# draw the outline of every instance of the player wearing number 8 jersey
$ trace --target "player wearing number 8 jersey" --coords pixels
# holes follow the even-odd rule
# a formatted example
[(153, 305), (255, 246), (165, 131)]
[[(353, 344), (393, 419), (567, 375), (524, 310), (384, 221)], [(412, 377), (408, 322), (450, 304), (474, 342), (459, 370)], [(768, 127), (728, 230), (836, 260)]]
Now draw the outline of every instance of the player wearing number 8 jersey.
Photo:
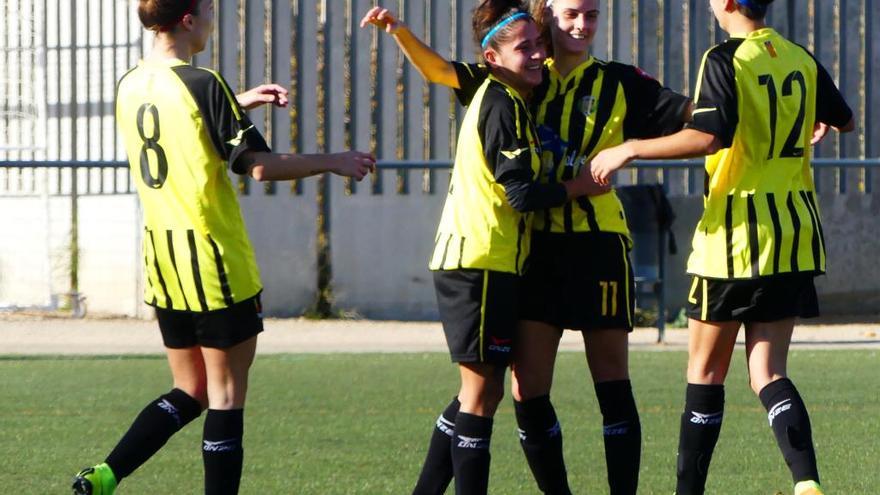
[[(246, 173), (247, 161), (240, 156), (247, 151), (270, 151), (263, 138), (240, 108), (233, 93), (219, 74), (175, 59), (152, 60), (147, 59), (123, 76), (118, 85), (117, 118), (128, 156), (132, 157), (132, 172), (143, 207), (145, 228), (143, 250), (146, 260), (145, 300), (155, 307), (172, 310), (205, 311), (221, 309), (255, 296), (261, 289), (257, 266), (226, 166), (230, 163), (235, 173)], [(169, 170), (170, 163), (176, 170)]]
[(680, 133), (659, 139), (627, 143), (600, 153), (590, 165), (595, 179), (601, 183), (622, 166), (635, 158), (673, 158), (706, 155), (705, 210), (696, 230), (687, 270), (694, 276), (688, 306), (690, 336), (687, 392), (678, 453), (677, 495), (703, 494), (711, 456), (720, 432), (723, 415), (724, 383), (739, 327), (744, 324), (750, 385), (768, 411), (768, 420), (795, 482), (795, 495), (822, 494), (809, 419), (803, 400), (786, 374), (787, 354), (796, 317), (818, 316), (818, 306), (813, 277), (825, 271), (824, 239), (810, 164), (811, 146), (825, 135), (828, 125), (844, 132), (854, 129), (851, 111), (825, 69), (803, 48), (787, 40), (763, 23), (770, 0), (710, 0), (717, 21), (732, 38), (706, 52), (698, 81), (693, 122)]
[[(266, 143), (242, 110), (266, 103), (286, 106), (286, 91), (278, 85), (263, 85), (236, 96), (218, 73), (191, 66), (187, 61), (204, 47), (213, 27), (213, 0), (139, 0), (138, 13), (144, 27), (157, 32), (151, 54), (120, 79), (117, 89), (117, 120), (144, 212), (145, 301), (154, 306), (173, 378), (173, 389), (147, 405), (103, 463), (80, 471), (73, 483), (74, 494), (111, 495), (118, 483), (155, 454), (171, 436), (207, 409), (202, 444), (206, 494), (237, 494), (243, 464), (243, 414), (249, 369), (254, 357), (257, 335), (263, 328), (259, 296), (261, 287), (257, 266), (227, 167), (237, 174), (246, 174), (257, 180), (284, 180), (331, 172), (360, 179), (375, 167), (372, 155), (354, 152), (326, 155), (288, 155), (271, 153)], [(177, 493), (180, 489), (163, 485), (151, 491)]]

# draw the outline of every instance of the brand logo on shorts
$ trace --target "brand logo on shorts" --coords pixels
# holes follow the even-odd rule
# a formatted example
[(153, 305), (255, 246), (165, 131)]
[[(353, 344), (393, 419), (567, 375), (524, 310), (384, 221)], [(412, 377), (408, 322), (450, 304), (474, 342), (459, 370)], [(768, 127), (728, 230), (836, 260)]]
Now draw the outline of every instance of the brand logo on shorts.
[(238, 439), (226, 439), (228, 440), (213, 441), (203, 440), (203, 451), (208, 452), (224, 452), (231, 451), (235, 450), (238, 446)]
[(791, 403), (791, 399), (786, 399), (771, 407), (771, 408), (768, 414), (768, 418), (770, 426), (772, 427), (774, 419), (780, 414), (790, 409), (792, 405)]
[(721, 424), (723, 417), (723, 411), (715, 413), (702, 413), (691, 411), (692, 416), (689, 421), (694, 424), (701, 425), (717, 425)]
[(459, 448), (478, 449), (489, 449), (489, 440), (485, 438), (471, 437), (457, 435), (458, 440), (459, 440), (457, 445)]
[(490, 343), (488, 349), (492, 351), (503, 353), (511, 353), (511, 347), (512, 339), (502, 339), (491, 336), (489, 337)]

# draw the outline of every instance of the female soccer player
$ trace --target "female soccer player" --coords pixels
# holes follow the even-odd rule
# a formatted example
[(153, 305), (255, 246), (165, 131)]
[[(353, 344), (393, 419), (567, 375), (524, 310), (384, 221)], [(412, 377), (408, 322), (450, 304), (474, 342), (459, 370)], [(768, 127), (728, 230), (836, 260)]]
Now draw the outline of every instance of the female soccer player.
[(267, 100), (286, 105), (285, 91), (276, 85), (261, 86), (236, 98), (218, 73), (192, 66), (186, 61), (203, 49), (213, 27), (213, 0), (139, 0), (138, 13), (144, 27), (157, 32), (151, 54), (121, 78), (117, 90), (117, 117), (144, 212), (145, 302), (154, 306), (173, 378), (173, 389), (146, 406), (104, 462), (79, 473), (72, 486), (75, 494), (109, 495), (123, 480), (161, 448), (172, 435), (207, 409), (202, 446), (207, 494), (237, 494), (241, 475), (243, 415), (249, 367), (253, 361), (257, 334), (263, 330), (260, 303), (261, 286), (256, 262), (226, 167), (259, 180), (290, 180), (329, 171), (361, 180), (375, 165), (370, 154), (351, 152), (329, 155), (287, 155), (273, 154), (240, 107), (253, 107)]
[[(635, 494), (638, 483), (641, 440), (640, 423), (628, 375), (628, 332), (632, 330), (633, 278), (628, 256), (631, 242), (620, 200), (613, 193), (580, 198), (538, 213), (533, 226), (532, 255), (524, 279), (517, 348), (514, 353), (512, 389), (522, 448), (542, 492), (558, 494), (570, 493), (563, 459), (561, 429), (549, 397), (557, 349), (564, 328), (582, 331), (588, 362), (602, 413), (608, 481), (613, 495)], [(574, 177), (597, 151), (633, 138), (652, 137), (679, 130), (690, 109), (688, 99), (665, 88), (636, 67), (596, 59), (589, 54), (599, 17), (599, 0), (554, 0), (538, 2), (533, 10), (554, 53), (545, 66), (543, 83), (530, 93), (530, 104), (543, 148), (542, 159), (548, 169), (542, 180), (551, 184)], [(484, 66), (449, 62), (419, 40), (392, 12), (377, 6), (366, 14), (360, 25), (375, 24), (392, 34), (405, 53), (427, 80), (456, 88), (460, 101), (467, 103), (488, 73)], [(442, 416), (437, 427), (452, 424), (452, 415)]]
[(677, 493), (683, 495), (703, 494), (710, 459), (720, 431), (723, 416), (724, 384), (739, 327), (744, 324), (750, 385), (768, 411), (768, 420), (795, 482), (795, 495), (821, 494), (809, 419), (804, 402), (786, 374), (787, 354), (796, 317), (817, 317), (818, 307), (813, 278), (825, 271), (825, 246), (810, 165), (810, 148), (827, 130), (827, 125), (846, 133), (854, 128), (852, 113), (824, 68), (803, 48), (785, 39), (763, 22), (770, 0), (711, 0), (712, 9), (721, 26), (732, 38), (708, 51), (704, 57), (697, 89), (693, 121), (685, 130), (665, 138), (630, 142), (602, 152), (591, 163), (595, 179), (605, 184), (612, 173), (636, 158), (677, 158), (707, 155), (705, 210), (695, 232), (687, 271), (694, 276), (688, 301), (690, 342), (685, 409), (681, 419)]
[(514, 348), (520, 278), (529, 252), (530, 212), (560, 205), (572, 198), (602, 192), (586, 174), (548, 185), (534, 181), (541, 175), (540, 145), (523, 97), (541, 82), (545, 51), (535, 22), (516, 0), (485, 0), (474, 10), (473, 20), (474, 36), (488, 67), (489, 75), (476, 89), (462, 123), (448, 193), (429, 266), (433, 271), (440, 315), (453, 362), (458, 362), (461, 380), (460, 392), (440, 417), (430, 445), (426, 464), (415, 493), (442, 493), (453, 476), (458, 494), (486, 494), (489, 474), (489, 447), (494, 413), (502, 397), (505, 371)]

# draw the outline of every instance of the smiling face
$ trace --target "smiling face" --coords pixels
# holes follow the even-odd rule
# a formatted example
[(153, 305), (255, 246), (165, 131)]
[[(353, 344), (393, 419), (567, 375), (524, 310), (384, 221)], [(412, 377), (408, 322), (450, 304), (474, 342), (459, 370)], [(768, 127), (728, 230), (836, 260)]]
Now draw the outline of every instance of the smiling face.
[(546, 58), (545, 48), (536, 24), (530, 18), (513, 22), (506, 31), (503, 41), (498, 42), (496, 46), (491, 46), (484, 51), (484, 59), (492, 66), (494, 74), (506, 83), (523, 93), (527, 91), (541, 83), (543, 65)]
[(552, 18), (550, 25), (551, 38), (553, 43), (554, 53), (582, 54), (588, 50), (592, 43), (598, 27), (599, 11), (599, 0), (554, 0), (549, 8), (547, 19)]

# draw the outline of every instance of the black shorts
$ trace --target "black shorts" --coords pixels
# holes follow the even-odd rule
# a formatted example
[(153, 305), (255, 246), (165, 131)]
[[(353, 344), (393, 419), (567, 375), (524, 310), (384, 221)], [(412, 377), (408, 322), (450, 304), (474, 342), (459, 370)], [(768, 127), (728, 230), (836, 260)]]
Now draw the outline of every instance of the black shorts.
[(434, 282), (440, 317), (453, 363), (488, 363), (507, 366), (511, 359), (517, 320), (517, 307), (519, 296), (520, 277), (514, 274), (486, 270), (461, 269), (433, 272)]
[(171, 310), (156, 307), (156, 313), (164, 345), (169, 348), (180, 349), (197, 346), (225, 349), (247, 340), (263, 331), (262, 310), (260, 294), (257, 295), (226, 308), (212, 311), (199, 312)]
[(629, 258), (629, 246), (625, 236), (617, 233), (595, 232), (568, 234), (533, 232), (530, 258), (523, 279), (523, 302), (519, 315), (521, 319), (546, 323), (559, 328), (577, 330), (606, 329), (624, 329), (631, 331), (633, 327), (634, 296), (634, 282), (632, 268)]
[(687, 316), (692, 319), (713, 322), (738, 321), (745, 323), (752, 322), (772, 322), (794, 317), (809, 318), (819, 316), (818, 300), (812, 273), (782, 274), (742, 280), (728, 280), (708, 279), (694, 275), (688, 297)]

